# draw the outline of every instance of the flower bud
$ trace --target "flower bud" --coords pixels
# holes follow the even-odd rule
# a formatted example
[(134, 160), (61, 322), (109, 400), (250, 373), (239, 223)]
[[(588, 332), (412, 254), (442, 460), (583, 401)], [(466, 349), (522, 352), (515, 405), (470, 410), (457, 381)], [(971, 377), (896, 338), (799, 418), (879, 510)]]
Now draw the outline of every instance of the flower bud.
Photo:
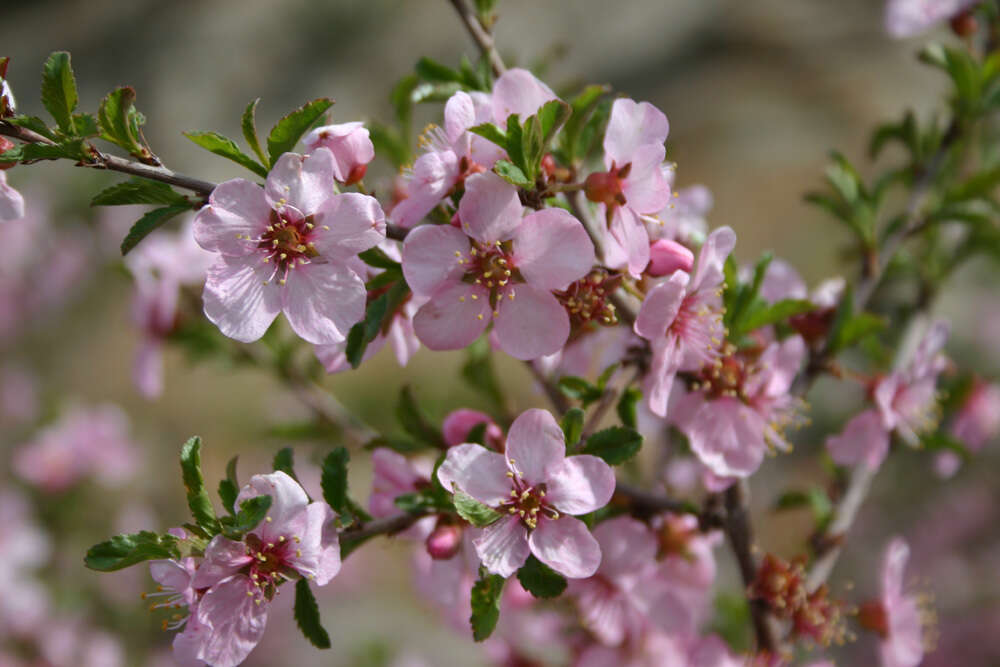
[(374, 158), (374, 147), (368, 131), (360, 121), (319, 127), (307, 134), (303, 141), (311, 153), (321, 147), (329, 148), (334, 158), (334, 176), (337, 181), (349, 185), (357, 182), (364, 176), (366, 165)]
[(950, 23), (950, 27), (955, 34), (960, 37), (969, 37), (975, 34), (978, 29), (978, 24), (973, 9), (969, 9), (958, 14), (951, 18)]
[(445, 524), (439, 523), (426, 540), (427, 553), (435, 560), (448, 560), (455, 556), (461, 548), (462, 538), (462, 530), (460, 526), (449, 523)]
[(481, 424), (486, 424), (484, 438), (486, 446), (496, 446), (503, 441), (503, 434), (499, 427), (495, 424), (490, 416), (482, 412), (462, 408), (449, 413), (445, 418), (442, 424), (442, 432), (447, 446), (454, 446), (468, 442), (468, 436), (473, 429)]
[[(2, 153), (15, 148), (15, 144), (6, 137), (0, 136), (0, 153)], [(17, 161), (12, 161), (8, 162), (0, 162), (0, 169), (8, 169), (16, 165)]]
[(678, 269), (687, 272), (691, 271), (694, 260), (694, 256), (691, 250), (681, 244), (671, 240), (662, 239), (653, 243), (650, 247), (650, 263), (645, 271), (651, 276), (657, 277), (671, 274)]

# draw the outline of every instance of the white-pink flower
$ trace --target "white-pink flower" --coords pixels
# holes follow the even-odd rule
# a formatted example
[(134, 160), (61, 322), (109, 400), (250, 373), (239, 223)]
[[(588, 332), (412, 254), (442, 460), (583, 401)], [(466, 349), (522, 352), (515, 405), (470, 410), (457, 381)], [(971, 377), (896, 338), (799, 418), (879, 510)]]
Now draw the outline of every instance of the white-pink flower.
[(614, 472), (602, 459), (588, 455), (566, 456), (563, 432), (551, 414), (544, 410), (532, 409), (521, 414), (511, 425), (506, 443), (506, 454), (502, 455), (475, 444), (463, 444), (450, 449), (437, 474), (442, 486), (454, 492), (463, 492), (504, 515), (485, 528), (474, 544), (478, 556), (489, 571), (507, 577), (517, 571), (531, 554), (568, 578), (583, 578), (593, 575), (602, 560), (600, 547), (583, 522), (569, 515), (586, 514), (608, 504), (615, 487)]
[(325, 147), (330, 150), (334, 158), (334, 176), (337, 181), (348, 185), (356, 183), (364, 177), (367, 164), (374, 158), (375, 152), (369, 133), (362, 122), (349, 122), (318, 127), (311, 131), (302, 140), (309, 151), (313, 152), (320, 147)]
[(385, 239), (385, 218), (376, 199), (356, 193), (334, 194), (335, 161), (331, 152), (322, 146), (306, 157), (288, 152), (279, 159), (267, 177), (265, 188), (243, 179), (234, 179), (216, 186), (207, 205), (195, 216), (195, 238), (203, 248), (221, 254), (209, 270), (204, 293), (204, 314), (228, 336), (247, 343), (261, 338), (279, 312), (284, 312), (293, 330), (302, 338), (316, 345), (343, 341), (352, 325), (364, 316), (366, 292), (363, 280), (349, 267), (347, 261)]
[(650, 291), (643, 302), (634, 326), (635, 333), (651, 342), (653, 353), (652, 363), (644, 381), (650, 410), (659, 416), (665, 416), (674, 378), (679, 370), (696, 370), (716, 359), (725, 336), (722, 320), (722, 306), (720, 286), (724, 278), (723, 264), (735, 245), (735, 234), (730, 227), (721, 227), (710, 234), (700, 251), (694, 276), (679, 270)]
[(498, 345), (514, 358), (529, 360), (558, 351), (566, 341), (570, 330), (569, 316), (551, 291), (563, 289), (588, 273), (594, 262), (594, 247), (580, 221), (560, 208), (543, 209), (522, 217), (522, 206), (516, 189), (491, 172), (472, 176), (466, 182), (466, 191), (459, 206), (461, 229), (448, 225), (423, 225), (407, 235), (403, 250), (403, 272), (414, 294), (430, 299), (414, 317), (414, 328), (420, 341), (432, 350), (460, 349), (473, 342), (493, 320)]
[(980, 2), (980, 0), (888, 0), (885, 16), (885, 26), (888, 33), (893, 37), (900, 38), (913, 36), (929, 29), (936, 23), (949, 19), (966, 9)]
[(859, 620), (863, 626), (877, 632), (881, 637), (880, 650), (882, 667), (914, 667), (920, 663), (924, 654), (924, 614), (918, 596), (904, 592), (903, 574), (911, 550), (902, 538), (896, 537), (889, 543), (883, 560), (881, 572), (881, 599), (863, 605), (859, 612)]
[(648, 263), (650, 240), (643, 219), (658, 213), (667, 206), (671, 198), (670, 183), (661, 168), (666, 154), (664, 144), (669, 131), (669, 124), (665, 115), (650, 103), (621, 98), (613, 103), (603, 144), (606, 172), (591, 174), (586, 180), (586, 195), (592, 201), (597, 202), (607, 223), (606, 248), (606, 262), (611, 266), (626, 264), (630, 273), (638, 278)]
[(23, 198), (21, 194), (11, 186), (7, 184), (6, 175), (6, 171), (0, 170), (0, 222), (13, 221), (23, 218), (25, 214), (25, 207)]

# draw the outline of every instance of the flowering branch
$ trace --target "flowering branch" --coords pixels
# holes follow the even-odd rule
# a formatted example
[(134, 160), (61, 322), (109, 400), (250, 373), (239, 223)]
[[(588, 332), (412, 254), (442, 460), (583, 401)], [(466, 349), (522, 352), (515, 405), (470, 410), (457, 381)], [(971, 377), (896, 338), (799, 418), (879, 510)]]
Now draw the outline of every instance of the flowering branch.
[(467, 0), (450, 0), (469, 33), (480, 49), (484, 56), (488, 58), (494, 75), (498, 77), (505, 72), (506, 68), (496, 48), (491, 34), (482, 24), (479, 17), (468, 4)]

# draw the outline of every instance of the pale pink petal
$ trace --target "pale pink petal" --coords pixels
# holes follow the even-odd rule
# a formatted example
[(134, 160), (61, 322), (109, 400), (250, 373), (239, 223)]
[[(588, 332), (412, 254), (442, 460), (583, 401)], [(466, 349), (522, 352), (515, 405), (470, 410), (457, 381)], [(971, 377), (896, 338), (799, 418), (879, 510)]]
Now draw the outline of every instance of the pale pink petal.
[(511, 576), (522, 566), (532, 552), (529, 547), (527, 530), (517, 515), (504, 517), (483, 529), (482, 534), (472, 542), (483, 566), (490, 572), (505, 577)]
[(481, 242), (489, 244), (512, 238), (521, 222), (521, 217), (523, 208), (516, 188), (492, 172), (486, 172), (471, 176), (465, 180), (465, 192), (459, 204), (458, 213), (462, 228), (468, 235)]
[(331, 508), (324, 502), (313, 502), (306, 507), (304, 513), (304, 529), (294, 537), (300, 538), (298, 551), (293, 552), (289, 550), (286, 562), (303, 576), (308, 578), (318, 586), (324, 586), (340, 571), (341, 561), (339, 539), (333, 523), (336, 516)]
[(501, 455), (477, 444), (462, 444), (449, 449), (445, 460), (438, 469), (437, 474), (438, 479), (444, 488), (453, 492), (461, 490), (487, 506), (496, 506), (510, 498), (511, 483), (506, 474), (508, 470), (506, 459)]
[(626, 262), (629, 273), (635, 277), (639, 277), (648, 264), (650, 240), (645, 226), (632, 209), (627, 206), (616, 206), (612, 214), (611, 224), (608, 231), (610, 236), (620, 247), (626, 258)]
[(563, 290), (571, 283), (585, 276), (595, 263), (594, 246), (582, 224), (567, 211), (557, 208), (549, 208), (530, 214), (523, 219), (514, 239), (513, 248), (514, 263), (528, 282), (538, 287), (553, 290)]
[(626, 206), (639, 214), (653, 215), (667, 207), (671, 201), (672, 195), (669, 182), (665, 177), (660, 167), (665, 157), (665, 149), (662, 144), (650, 144), (639, 147), (634, 153), (629, 174), (622, 184), (623, 193), (627, 202)]
[(257, 244), (245, 238), (259, 238), (269, 223), (272, 210), (261, 187), (244, 179), (232, 179), (216, 186), (209, 198), (209, 205), (199, 210), (194, 219), (193, 230), (195, 240), (204, 249), (234, 256), (247, 255), (256, 251)]
[(694, 255), (687, 247), (669, 239), (661, 239), (652, 243), (650, 249), (650, 262), (647, 268), (647, 272), (650, 276), (659, 277), (672, 274), (676, 271), (690, 272), (694, 263)]
[(734, 398), (723, 397), (716, 400), (705, 402), (692, 419), (686, 432), (691, 449), (705, 465), (717, 475), (729, 477), (747, 477), (759, 468), (767, 449), (763, 434), (765, 424), (763, 418), (753, 409)]
[(420, 343), (414, 331), (412, 320), (408, 317), (397, 316), (393, 320), (386, 336), (392, 348), (400, 366), (406, 366), (409, 360), (419, 349)]
[(432, 295), (430, 301), (420, 308), (413, 320), (414, 330), (421, 343), (431, 350), (448, 350), (464, 348), (476, 340), (483, 332), (489, 323), (491, 311), (488, 297), (489, 293), (485, 288), (461, 283), (446, 284)]
[[(337, 343), (322, 345), (316, 345), (313, 349), (317, 359), (328, 373), (333, 374), (350, 370), (351, 366), (346, 357), (346, 340)], [(362, 358), (362, 362), (367, 361), (381, 350), (387, 340), (385, 336), (378, 334), (374, 340), (369, 343)]]
[(423, 225), (414, 229), (408, 234), (403, 246), (402, 259), (402, 269), (407, 283), (416, 295), (428, 296), (433, 293), (445, 283), (457, 281), (464, 272), (463, 266), (458, 260), (467, 258), (470, 248), (468, 237), (459, 230), (449, 225)]
[(345, 260), (373, 247), (385, 239), (385, 216), (376, 198), (358, 193), (346, 193), (329, 197), (321, 206), (315, 214), (313, 243), (322, 257), (332, 259)]
[(282, 308), (293, 330), (306, 341), (315, 344), (329, 344), (344, 340), (351, 327), (364, 317), (367, 292), (363, 281), (352, 271), (339, 265), (314, 261), (290, 271), (285, 288), (282, 292)]
[(448, 414), (442, 423), (442, 431), (446, 444), (453, 446), (466, 442), (466, 438), (472, 429), (481, 424), (487, 424), (487, 433), (491, 431), (495, 434), (499, 429), (488, 414), (479, 411), (468, 409), (458, 409)]
[(281, 309), (281, 294), (275, 281), (265, 284), (270, 279), (272, 267), (260, 261), (258, 257), (236, 258), (221, 257), (209, 268), (203, 295), (205, 317), (218, 326), (224, 335), (242, 342), (252, 342), (258, 340), (267, 330)]
[(829, 437), (826, 442), (826, 446), (834, 462), (840, 465), (854, 465), (863, 463), (873, 470), (878, 468), (888, 453), (889, 435), (877, 412), (873, 410), (866, 410), (850, 420), (840, 435)]
[(248, 555), (246, 547), (243, 543), (231, 540), (221, 535), (217, 535), (209, 543), (205, 549), (205, 556), (204, 560), (197, 570), (191, 584), (195, 588), (201, 589), (214, 585), (218, 582), (234, 574), (252, 561), (252, 557)]
[(684, 272), (676, 272), (666, 281), (654, 287), (646, 296), (642, 304), (634, 325), (635, 333), (651, 342), (662, 339), (666, 336), (668, 329), (676, 317), (685, 296), (688, 277)]
[(806, 299), (808, 295), (807, 286), (796, 269), (788, 262), (779, 258), (774, 258), (767, 267), (759, 294), (764, 300), (770, 303), (774, 303), (783, 299)]
[(730, 227), (726, 226), (714, 230), (707, 238), (700, 251), (695, 274), (689, 291), (697, 291), (705, 287), (713, 287), (723, 282), (724, 278), (723, 267), (726, 259), (735, 247), (736, 239), (735, 233)]
[(153, 338), (146, 338), (141, 344), (134, 358), (132, 376), (133, 383), (144, 398), (151, 399), (159, 397), (163, 390), (163, 341)]
[(201, 648), (209, 639), (210, 628), (199, 623), (193, 614), (185, 624), (183, 631), (176, 634), (172, 642), (173, 656), (174, 661), (182, 667), (202, 667), (206, 664), (197, 656)]
[(654, 144), (662, 145), (666, 140), (669, 130), (669, 124), (665, 115), (653, 105), (646, 102), (638, 103), (630, 99), (620, 98), (613, 103), (603, 144), (605, 152), (605, 166), (609, 168), (612, 162), (621, 167), (632, 161), (636, 150), (645, 145)]
[(595, 456), (584, 455), (566, 457), (562, 462), (550, 468), (547, 482), (546, 501), (560, 511), (567, 514), (578, 515), (589, 513), (607, 505), (613, 495), (616, 483), (614, 473), (609, 465), (603, 460)]
[(573, 579), (590, 577), (596, 572), (601, 560), (601, 551), (597, 540), (592, 536), (583, 522), (571, 516), (563, 516), (555, 520), (544, 518), (540, 519), (537, 528), (530, 533), (528, 540), (531, 552), (541, 561), (560, 574)]
[(557, 469), (565, 459), (565, 438), (561, 428), (550, 412), (542, 409), (529, 409), (517, 417), (509, 429), (506, 447), (506, 455), (511, 463), (511, 468), (519, 472), (526, 483), (532, 486), (547, 482), (553, 471)]
[(334, 158), (334, 177), (341, 182), (347, 181), (353, 170), (362, 165), (367, 165), (374, 157), (374, 147), (368, 131), (360, 121), (318, 127), (304, 136), (303, 143), (311, 152), (322, 146), (330, 150)]
[(278, 160), (268, 175), (265, 187), (265, 194), (270, 205), (279, 210), (285, 204), (291, 205), (305, 216), (312, 215), (321, 209), (328, 199), (334, 196), (334, 158), (329, 149), (319, 147), (306, 157), (295, 153), (285, 153)]
[(185, 567), (184, 564), (174, 560), (156, 560), (150, 562), (150, 575), (155, 581), (166, 589), (181, 592), (191, 587), (192, 581), (192, 572)]
[[(616, 589), (610, 587), (600, 578), (572, 580), (570, 591), (575, 599), (581, 622), (601, 643), (615, 647), (624, 641), (628, 629), (637, 613), (629, 606), (627, 598)], [(615, 660), (609, 664), (618, 667), (618, 656), (614, 656)], [(650, 557), (656, 557), (654, 552)], [(580, 663), (573, 663), (578, 667)]]
[(528, 71), (520, 68), (511, 68), (500, 76), (494, 84), (492, 97), (494, 121), (504, 128), (508, 115), (517, 114), (522, 122), (528, 117), (535, 114), (542, 105), (551, 100), (558, 99), (553, 91)]
[(387, 516), (397, 511), (393, 500), (399, 495), (415, 491), (417, 481), (421, 479), (414, 468), (406, 458), (388, 448), (381, 447), (375, 449), (372, 453), (373, 476), (372, 485), (372, 493), (369, 500), (369, 510), (373, 516), (380, 517)]
[(418, 158), (414, 164), (407, 185), (407, 198), (399, 202), (390, 212), (389, 219), (396, 224), (408, 228), (417, 224), (436, 207), (455, 185), (459, 175), (459, 158), (452, 150), (428, 152)]
[(468, 129), (476, 125), (476, 112), (472, 97), (464, 91), (459, 91), (450, 97), (446, 103), (444, 110), (444, 128), (447, 139), (451, 144), (455, 144)]
[(269, 495), (273, 499), (266, 516), (271, 520), (264, 519), (252, 532), (266, 539), (279, 536), (284, 530), (284, 526), (304, 512), (309, 502), (308, 496), (300, 484), (283, 471), (276, 471), (271, 473), (254, 475), (247, 484), (242, 487), (236, 501), (236, 506), (249, 499), (262, 495)]
[(7, 184), (5, 172), (0, 171), (0, 222), (11, 221), (22, 219), (25, 214), (25, 207), (22, 195), (12, 187)]
[(910, 555), (910, 548), (904, 539), (900, 537), (894, 537), (890, 542), (886, 550), (882, 566), (880, 579), (883, 598), (892, 599), (897, 599), (902, 596), (904, 577), (904, 571)]
[(497, 305), (499, 313), (496, 317), (495, 331), (500, 347), (511, 356), (524, 361), (555, 353), (565, 344), (570, 332), (570, 321), (565, 309), (549, 291), (537, 288), (527, 283), (521, 283), (511, 287), (506, 294), (513, 294), (514, 298), (502, 298)]
[(637, 574), (654, 563), (658, 548), (656, 539), (647, 524), (627, 516), (621, 516), (601, 522), (593, 529), (593, 535), (601, 547), (602, 557), (599, 573), (605, 577), (614, 578)]
[(244, 661), (263, 636), (267, 618), (267, 604), (256, 604), (257, 597), (246, 594), (254, 589), (246, 575), (236, 575), (213, 586), (200, 601), (197, 611), (198, 621), (210, 629), (198, 651), (198, 658), (216, 667), (234, 667)]

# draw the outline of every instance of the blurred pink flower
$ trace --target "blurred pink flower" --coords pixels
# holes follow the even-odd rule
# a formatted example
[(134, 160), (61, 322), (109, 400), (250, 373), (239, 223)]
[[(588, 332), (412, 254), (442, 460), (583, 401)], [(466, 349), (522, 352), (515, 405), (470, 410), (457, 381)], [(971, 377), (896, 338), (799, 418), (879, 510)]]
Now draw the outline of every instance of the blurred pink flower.
[(913, 36), (928, 30), (936, 23), (950, 19), (962, 11), (977, 4), (980, 0), (888, 0), (886, 7), (885, 20), (885, 26), (887, 31), (892, 37), (901, 38)]
[(21, 194), (7, 183), (5, 171), (0, 170), (0, 223), (17, 221), (23, 218), (25, 214), (25, 205), (24, 200)]
[(348, 185), (356, 183), (364, 177), (366, 166), (374, 157), (375, 153), (373, 144), (369, 136), (369, 132), (360, 121), (318, 127), (309, 132), (302, 140), (310, 153), (320, 147), (324, 147), (330, 150), (334, 159), (334, 177), (337, 181)]
[(867, 603), (860, 608), (858, 618), (862, 626), (879, 634), (882, 639), (880, 646), (881, 664), (885, 667), (914, 667), (920, 663), (924, 654), (924, 614), (917, 596), (903, 592), (903, 574), (910, 552), (908, 545), (902, 538), (896, 537), (889, 544), (885, 553), (881, 573), (881, 595), (879, 600)]
[(486, 428), (484, 436), (486, 445), (498, 450), (502, 450), (503, 438), (503, 432), (488, 414), (479, 411), (463, 408), (450, 412), (442, 422), (442, 430), (445, 443), (449, 446), (455, 446), (467, 442), (467, 437), (471, 430), (481, 424), (485, 424)]
[(39, 412), (39, 402), (37, 382), (35, 375), (26, 368), (16, 364), (12, 363), (0, 367), (0, 414), (11, 424), (34, 421)]

